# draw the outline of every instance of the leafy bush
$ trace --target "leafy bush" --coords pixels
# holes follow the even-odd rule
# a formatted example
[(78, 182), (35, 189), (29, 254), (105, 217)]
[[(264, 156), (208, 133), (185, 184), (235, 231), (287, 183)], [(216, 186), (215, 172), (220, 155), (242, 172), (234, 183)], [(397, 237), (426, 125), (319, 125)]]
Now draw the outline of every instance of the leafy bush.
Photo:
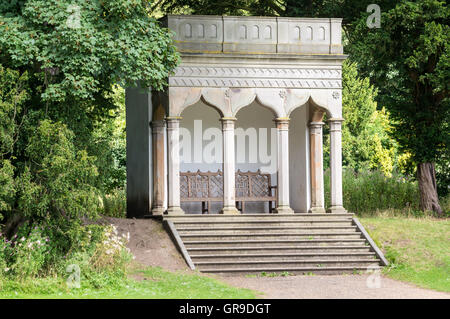
[[(53, 234), (54, 240), (46, 235), (55, 231), (53, 227), (46, 228), (39, 226), (30, 227), (27, 223), (21, 227), (17, 235), (11, 241), (1, 234), (0, 239), (0, 277), (23, 281), (38, 277), (42, 278), (49, 277), (58, 278), (62, 281), (66, 280), (70, 274), (67, 270), (74, 265), (80, 270), (81, 281), (84, 286), (97, 288), (109, 284), (111, 280), (124, 280), (126, 273), (126, 267), (131, 260), (132, 256), (126, 246), (130, 235), (119, 235), (116, 228), (112, 226), (89, 225), (85, 226), (77, 225), (72, 225), (65, 237), (58, 236), (58, 232)], [(61, 243), (65, 238), (69, 238), (70, 244)]]
[(37, 276), (44, 266), (49, 252), (49, 247), (46, 243), (49, 239), (48, 237), (44, 237), (40, 228), (36, 226), (32, 230), (27, 237), (17, 237), (14, 247), (9, 249), (14, 253), (11, 256), (14, 261), (11, 266), (11, 270), (16, 278), (22, 280), (26, 278)]
[[(418, 202), (419, 197), (417, 183), (408, 178), (394, 172), (392, 177), (387, 177), (381, 172), (377, 170), (373, 171), (365, 170), (358, 172), (348, 168), (343, 170), (343, 192), (344, 206), (348, 211), (356, 213), (372, 213), (378, 210), (387, 210), (391, 209), (398, 210), (408, 210), (412, 212), (419, 209)], [(330, 206), (330, 195), (329, 191), (330, 179), (330, 170), (325, 171), (325, 195), (326, 205)]]
[(30, 219), (51, 218), (59, 220), (63, 218), (68, 221), (85, 217), (96, 217), (99, 205), (98, 192), (91, 182), (97, 175), (97, 169), (93, 163), (94, 159), (87, 155), (86, 151), (76, 151), (73, 141), (74, 135), (63, 123), (53, 123), (49, 120), (44, 120), (39, 124), (26, 149), (26, 154), (29, 159), (29, 164), (25, 166), (24, 173), (19, 177), (18, 204), (19, 211)]
[[(398, 166), (397, 159), (397, 145), (394, 139), (390, 135), (391, 127), (389, 115), (384, 108), (378, 110), (376, 101), (377, 91), (370, 83), (369, 78), (363, 78), (358, 76), (356, 63), (345, 61), (342, 69), (343, 83), (342, 101), (344, 122), (342, 128), (342, 159), (344, 165), (359, 170), (378, 169), (383, 172), (386, 176), (390, 176), (394, 168)], [(328, 166), (329, 160), (329, 136), (328, 129), (325, 125), (324, 130), (324, 161), (326, 166)]]
[(113, 189), (109, 194), (103, 195), (102, 199), (103, 201), (103, 206), (102, 215), (111, 217), (122, 218), (126, 218), (126, 193), (125, 189)]

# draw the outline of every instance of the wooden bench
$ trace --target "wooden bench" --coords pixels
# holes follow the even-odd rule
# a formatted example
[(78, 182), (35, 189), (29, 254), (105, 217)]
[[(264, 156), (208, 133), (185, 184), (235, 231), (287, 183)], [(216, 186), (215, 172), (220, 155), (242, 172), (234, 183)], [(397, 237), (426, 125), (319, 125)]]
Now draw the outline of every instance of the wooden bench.
[[(202, 202), (202, 214), (211, 212), (211, 202), (223, 202), (223, 174), (221, 170), (214, 172), (202, 172), (199, 170), (196, 172), (180, 172), (180, 192), (181, 202)], [(269, 208), (269, 212), (272, 213), (277, 201), (277, 187), (271, 185), (271, 174), (261, 173), (260, 169), (256, 172), (243, 172), (239, 170), (236, 173), (235, 184), (236, 198), (236, 206), (243, 214), (245, 211), (245, 202), (268, 202)]]

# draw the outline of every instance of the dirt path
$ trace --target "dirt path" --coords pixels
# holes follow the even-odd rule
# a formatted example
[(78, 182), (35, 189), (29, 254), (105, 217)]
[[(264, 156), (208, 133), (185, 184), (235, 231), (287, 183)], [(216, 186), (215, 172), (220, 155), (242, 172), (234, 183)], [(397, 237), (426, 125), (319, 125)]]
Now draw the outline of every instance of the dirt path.
[[(253, 278), (242, 276), (228, 276), (208, 275), (236, 287), (247, 288), (261, 292), (261, 298), (285, 299), (318, 298), (343, 298), (347, 299), (364, 298), (450, 298), (450, 294), (420, 288), (384, 277), (381, 278), (381, 288), (367, 288), (367, 275), (317, 276), (258, 277)], [(193, 273), (188, 267), (168, 235), (163, 228), (160, 222), (150, 219), (132, 219), (104, 218), (100, 223), (116, 225), (120, 233), (130, 233), (130, 241), (128, 246), (135, 257), (138, 263), (148, 266), (158, 266), (170, 271)]]
[(130, 240), (128, 246), (135, 257), (135, 261), (146, 266), (158, 266), (170, 271), (182, 271), (191, 272), (181, 255), (164, 229), (161, 222), (151, 219), (127, 219), (104, 217), (100, 223), (109, 224), (114, 224), (120, 234), (126, 233), (130, 233)]
[[(260, 298), (279, 299), (302, 299), (306, 298), (313, 299), (370, 299), (374, 298), (379, 299), (441, 299), (450, 299), (450, 294), (420, 288), (401, 282), (384, 277), (380, 278), (380, 288), (368, 288), (366, 281), (369, 275), (338, 275), (336, 276), (299, 276), (277, 277), (267, 277), (249, 278), (242, 276), (224, 277), (220, 277), (221, 280), (230, 284), (233, 286), (252, 289), (264, 293)], [(369, 280), (370, 284), (374, 282)]]

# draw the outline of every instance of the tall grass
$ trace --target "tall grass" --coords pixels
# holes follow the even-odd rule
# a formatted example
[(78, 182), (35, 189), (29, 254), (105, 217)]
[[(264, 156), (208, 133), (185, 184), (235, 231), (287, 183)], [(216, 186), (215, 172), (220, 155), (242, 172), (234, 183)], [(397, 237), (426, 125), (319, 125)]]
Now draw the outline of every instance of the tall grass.
[(117, 188), (119, 189), (114, 189), (111, 193), (103, 195), (102, 199), (103, 201), (103, 209), (102, 213), (104, 216), (120, 218), (126, 218), (126, 190), (122, 188)]
[[(410, 214), (419, 210), (419, 196), (417, 182), (409, 179), (399, 174), (395, 174), (391, 177), (386, 177), (381, 171), (363, 171), (357, 172), (348, 168), (343, 170), (343, 194), (344, 206), (348, 211), (359, 214), (363, 213), (368, 214), (383, 210), (400, 210), (405, 213)], [(325, 171), (325, 198), (326, 206), (329, 207), (330, 203), (330, 170)]]

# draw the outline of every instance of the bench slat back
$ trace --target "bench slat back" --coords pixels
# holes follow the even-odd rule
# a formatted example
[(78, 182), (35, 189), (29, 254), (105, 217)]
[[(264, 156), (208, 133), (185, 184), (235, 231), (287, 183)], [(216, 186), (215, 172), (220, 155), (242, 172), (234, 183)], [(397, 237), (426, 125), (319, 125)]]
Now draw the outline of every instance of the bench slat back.
[[(205, 199), (210, 198), (223, 198), (223, 174), (221, 170), (216, 171), (218, 172), (189, 172), (180, 172), (180, 194), (182, 199), (186, 199), (201, 198)], [(259, 169), (257, 172), (243, 172), (239, 170), (236, 173), (236, 198), (253, 198), (268, 197), (272, 196), (270, 187), (271, 185), (271, 174), (261, 173)]]

